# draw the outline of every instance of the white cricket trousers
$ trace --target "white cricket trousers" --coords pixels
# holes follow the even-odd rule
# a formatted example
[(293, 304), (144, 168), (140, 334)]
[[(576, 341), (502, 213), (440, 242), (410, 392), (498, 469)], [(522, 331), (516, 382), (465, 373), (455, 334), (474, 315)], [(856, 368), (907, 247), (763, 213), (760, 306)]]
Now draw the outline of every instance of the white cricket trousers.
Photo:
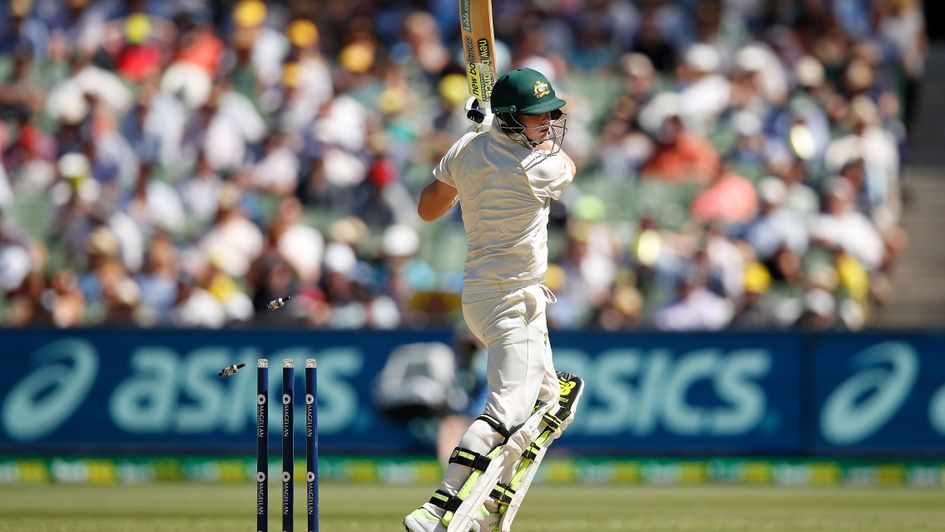
[[(538, 283), (504, 292), (463, 293), (463, 314), (468, 327), (487, 347), (488, 395), (484, 413), (498, 421), (508, 430), (519, 426), (529, 418), (536, 400), (557, 401), (560, 389), (553, 363), (547, 328), (546, 306), (555, 299), (550, 289)], [(503, 437), (484, 421), (476, 420), (462, 437), (459, 446), (483, 455), (504, 441)], [(469, 468), (451, 463), (447, 468), (443, 485), (449, 492), (454, 493), (462, 486), (469, 474)]]

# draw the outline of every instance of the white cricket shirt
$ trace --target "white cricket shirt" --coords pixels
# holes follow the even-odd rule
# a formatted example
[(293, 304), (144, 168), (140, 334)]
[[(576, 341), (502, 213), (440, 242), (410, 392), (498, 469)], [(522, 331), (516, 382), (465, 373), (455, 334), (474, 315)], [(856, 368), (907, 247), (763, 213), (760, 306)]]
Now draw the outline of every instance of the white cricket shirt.
[(433, 171), (434, 177), (457, 189), (467, 236), (467, 250), (465, 262), (464, 291), (468, 293), (512, 289), (541, 281), (546, 271), (548, 258), (547, 233), (550, 200), (560, 198), (562, 191), (574, 178), (561, 155), (527, 148), (508, 138), (497, 127), (484, 132), (469, 132), (455, 142)]

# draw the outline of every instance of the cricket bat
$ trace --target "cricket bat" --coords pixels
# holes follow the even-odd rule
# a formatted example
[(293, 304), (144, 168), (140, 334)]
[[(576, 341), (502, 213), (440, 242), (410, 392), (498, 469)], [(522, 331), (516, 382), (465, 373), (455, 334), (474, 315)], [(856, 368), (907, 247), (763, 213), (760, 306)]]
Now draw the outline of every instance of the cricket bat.
[(492, 0), (459, 0), (461, 33), (465, 59), (467, 76), (470, 94), (478, 101), (479, 113), (490, 104), (492, 88), (497, 77), (496, 64), (494, 54), (495, 47), (492, 8)]

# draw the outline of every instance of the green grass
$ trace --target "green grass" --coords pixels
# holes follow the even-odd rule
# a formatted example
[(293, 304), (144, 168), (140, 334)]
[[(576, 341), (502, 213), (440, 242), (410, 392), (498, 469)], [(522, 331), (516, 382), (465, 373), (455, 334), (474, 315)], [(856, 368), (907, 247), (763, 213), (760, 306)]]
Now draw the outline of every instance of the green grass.
[[(733, 531), (910, 531), (941, 530), (945, 519), (945, 494), (941, 490), (908, 488), (794, 488), (711, 486), (691, 487), (535, 487), (516, 520), (515, 531)], [(111, 487), (93, 486), (0, 486), (0, 531), (35, 532), (110, 532), (233, 531), (254, 530), (254, 487), (250, 484), (231, 485), (191, 483)], [(325, 532), (366, 531), (400, 531), (400, 518), (428, 496), (433, 487), (386, 487), (328, 483), (321, 487), (321, 530)], [(277, 484), (271, 485), (270, 530), (281, 530)], [(297, 489), (295, 530), (304, 531), (304, 493)]]

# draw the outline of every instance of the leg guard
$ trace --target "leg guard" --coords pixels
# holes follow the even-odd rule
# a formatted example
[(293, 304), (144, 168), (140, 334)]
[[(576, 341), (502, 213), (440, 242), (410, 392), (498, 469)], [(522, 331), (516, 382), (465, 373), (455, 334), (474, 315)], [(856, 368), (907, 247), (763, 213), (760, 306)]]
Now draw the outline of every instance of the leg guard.
[(450, 458), (450, 463), (456, 463), (470, 467), (472, 472), (455, 496), (438, 489), (428, 502), (446, 511), (442, 521), (447, 527), (448, 532), (466, 532), (479, 529), (475, 522), (481, 508), (504, 471), (511, 467), (520, 459), (528, 441), (534, 438), (539, 432), (544, 417), (552, 405), (544, 403), (537, 406), (527, 421), (520, 427), (510, 434), (504, 433), (502, 427), (489, 418), (482, 418), (506, 437), (505, 443), (496, 447), (484, 456), (465, 449), (456, 448)]
[(582, 378), (563, 372), (557, 372), (562, 391), (559, 400), (559, 409), (553, 414), (549, 412), (543, 415), (545, 426), (541, 433), (523, 454), (508, 484), (497, 483), (491, 495), (495, 501), (499, 503), (500, 523), (500, 532), (508, 532), (527, 491), (550, 444), (559, 437), (572, 421), (582, 393), (584, 385)]

